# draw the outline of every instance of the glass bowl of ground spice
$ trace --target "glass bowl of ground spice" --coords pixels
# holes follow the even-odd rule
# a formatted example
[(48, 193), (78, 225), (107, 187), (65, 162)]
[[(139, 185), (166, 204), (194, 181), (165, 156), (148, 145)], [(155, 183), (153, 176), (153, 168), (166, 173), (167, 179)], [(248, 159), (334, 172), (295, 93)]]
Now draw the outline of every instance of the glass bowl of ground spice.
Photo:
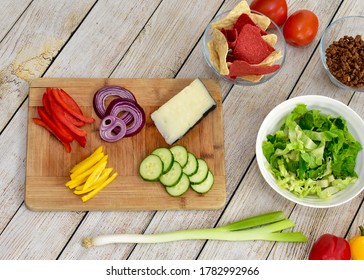
[(331, 81), (337, 86), (347, 90), (364, 92), (364, 16), (347, 16), (334, 21), (327, 27), (320, 40), (320, 54), (323, 65)]

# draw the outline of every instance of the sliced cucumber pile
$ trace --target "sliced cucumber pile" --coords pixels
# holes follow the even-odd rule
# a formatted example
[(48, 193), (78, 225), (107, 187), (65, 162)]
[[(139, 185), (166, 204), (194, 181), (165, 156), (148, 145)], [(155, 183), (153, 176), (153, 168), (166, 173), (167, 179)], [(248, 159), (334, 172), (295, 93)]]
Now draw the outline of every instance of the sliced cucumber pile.
[(214, 177), (205, 160), (198, 158), (184, 147), (185, 146), (177, 145), (168, 149), (163, 147), (156, 148), (154, 151), (143, 159), (139, 167), (140, 176), (147, 181), (159, 181), (165, 188), (168, 194), (172, 196), (181, 196), (191, 187), (195, 192), (202, 193), (207, 193), (212, 188), (214, 181)]

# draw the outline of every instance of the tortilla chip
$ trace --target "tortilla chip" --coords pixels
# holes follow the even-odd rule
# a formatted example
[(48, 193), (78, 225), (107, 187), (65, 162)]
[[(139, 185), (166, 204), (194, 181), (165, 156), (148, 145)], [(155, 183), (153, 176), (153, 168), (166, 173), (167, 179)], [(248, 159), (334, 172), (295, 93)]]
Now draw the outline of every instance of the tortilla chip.
[(234, 28), (237, 29), (237, 30), (239, 34), (241, 30), (245, 24), (257, 25), (253, 21), (248, 14), (244, 13), (243, 14), (242, 13), (234, 24)]
[(277, 42), (277, 35), (273, 34), (269, 34), (267, 35), (263, 35), (262, 37), (267, 43), (273, 47), (274, 47)]
[(218, 54), (217, 54), (212, 41), (209, 41), (207, 44), (207, 45), (209, 52), (210, 56), (210, 60), (214, 67), (219, 70), (219, 61)]
[(257, 65), (271, 65), (277, 60), (282, 57), (282, 54), (280, 50), (276, 50), (273, 52), (266, 58), (260, 63)]
[(263, 15), (252, 13), (248, 14), (253, 21), (253, 22), (263, 30), (267, 30), (267, 29), (271, 23), (270, 19), (267, 17)]
[(234, 57), (239, 60), (243, 60), (251, 64), (258, 64), (268, 57), (271, 53), (276, 50), (264, 40), (260, 34), (260, 28), (246, 23), (243, 27), (240, 33), (235, 47), (233, 51)]
[(228, 44), (226, 39), (224, 35), (221, 31), (217, 29), (213, 29), (212, 40), (214, 48), (218, 56), (219, 64), (219, 70), (221, 75), (226, 75), (230, 72), (227, 66), (226, 60), (228, 52)]
[(222, 20), (211, 23), (211, 27), (214, 28), (223, 29), (221, 28), (229, 29), (233, 28), (234, 25), (237, 20), (241, 14), (246, 13), (244, 14), (250, 13), (250, 9), (249, 5), (246, 1), (242, 1), (232, 9)]
[[(260, 27), (256, 25), (252, 19), (250, 18), (249, 14), (248, 14), (242, 13), (237, 20), (234, 25), (234, 29), (237, 29), (238, 33), (239, 34), (241, 30), (244, 26), (246, 24), (250, 24), (254, 26)], [(261, 30), (261, 35), (267, 35), (267, 33), (263, 30)]]

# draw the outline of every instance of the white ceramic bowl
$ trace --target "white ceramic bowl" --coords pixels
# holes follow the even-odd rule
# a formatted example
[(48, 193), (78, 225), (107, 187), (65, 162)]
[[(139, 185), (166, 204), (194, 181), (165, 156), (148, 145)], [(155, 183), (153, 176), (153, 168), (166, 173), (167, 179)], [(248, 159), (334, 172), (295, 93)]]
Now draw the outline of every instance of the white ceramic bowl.
[(318, 109), (323, 114), (329, 114), (333, 116), (342, 116), (347, 122), (347, 126), (350, 132), (356, 140), (360, 142), (364, 146), (364, 123), (357, 113), (341, 102), (331, 98), (315, 95), (309, 95), (294, 98), (287, 100), (275, 107), (265, 118), (258, 132), (256, 143), (256, 157), (259, 168), (265, 180), (274, 190), (287, 199), (301, 205), (318, 208), (324, 208), (337, 206), (346, 203), (358, 195), (364, 188), (364, 160), (363, 151), (360, 151), (357, 157), (355, 169), (359, 177), (355, 183), (348, 186), (343, 190), (333, 195), (328, 199), (324, 200), (315, 196), (309, 196), (301, 198), (286, 190), (281, 188), (276, 184), (276, 180), (266, 167), (267, 161), (262, 150), (262, 144), (268, 134), (274, 134), (283, 125), (285, 117), (295, 108), (297, 104), (306, 104), (308, 109)]

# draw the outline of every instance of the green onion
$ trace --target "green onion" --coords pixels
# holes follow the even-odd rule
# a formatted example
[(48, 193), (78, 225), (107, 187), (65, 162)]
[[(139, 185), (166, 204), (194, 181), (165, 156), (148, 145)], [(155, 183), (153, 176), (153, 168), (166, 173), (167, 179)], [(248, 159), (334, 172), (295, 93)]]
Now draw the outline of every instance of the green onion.
[(278, 211), (251, 217), (216, 228), (196, 229), (180, 230), (176, 231), (152, 234), (123, 234), (101, 235), (93, 238), (89, 237), (83, 238), (82, 245), (87, 248), (94, 246), (99, 246), (118, 243), (159, 243), (183, 240), (214, 240), (237, 241), (259, 240), (293, 242), (307, 242), (306, 236), (299, 232), (279, 232), (281, 231), (296, 226), (291, 220), (285, 218), (283, 212)]

